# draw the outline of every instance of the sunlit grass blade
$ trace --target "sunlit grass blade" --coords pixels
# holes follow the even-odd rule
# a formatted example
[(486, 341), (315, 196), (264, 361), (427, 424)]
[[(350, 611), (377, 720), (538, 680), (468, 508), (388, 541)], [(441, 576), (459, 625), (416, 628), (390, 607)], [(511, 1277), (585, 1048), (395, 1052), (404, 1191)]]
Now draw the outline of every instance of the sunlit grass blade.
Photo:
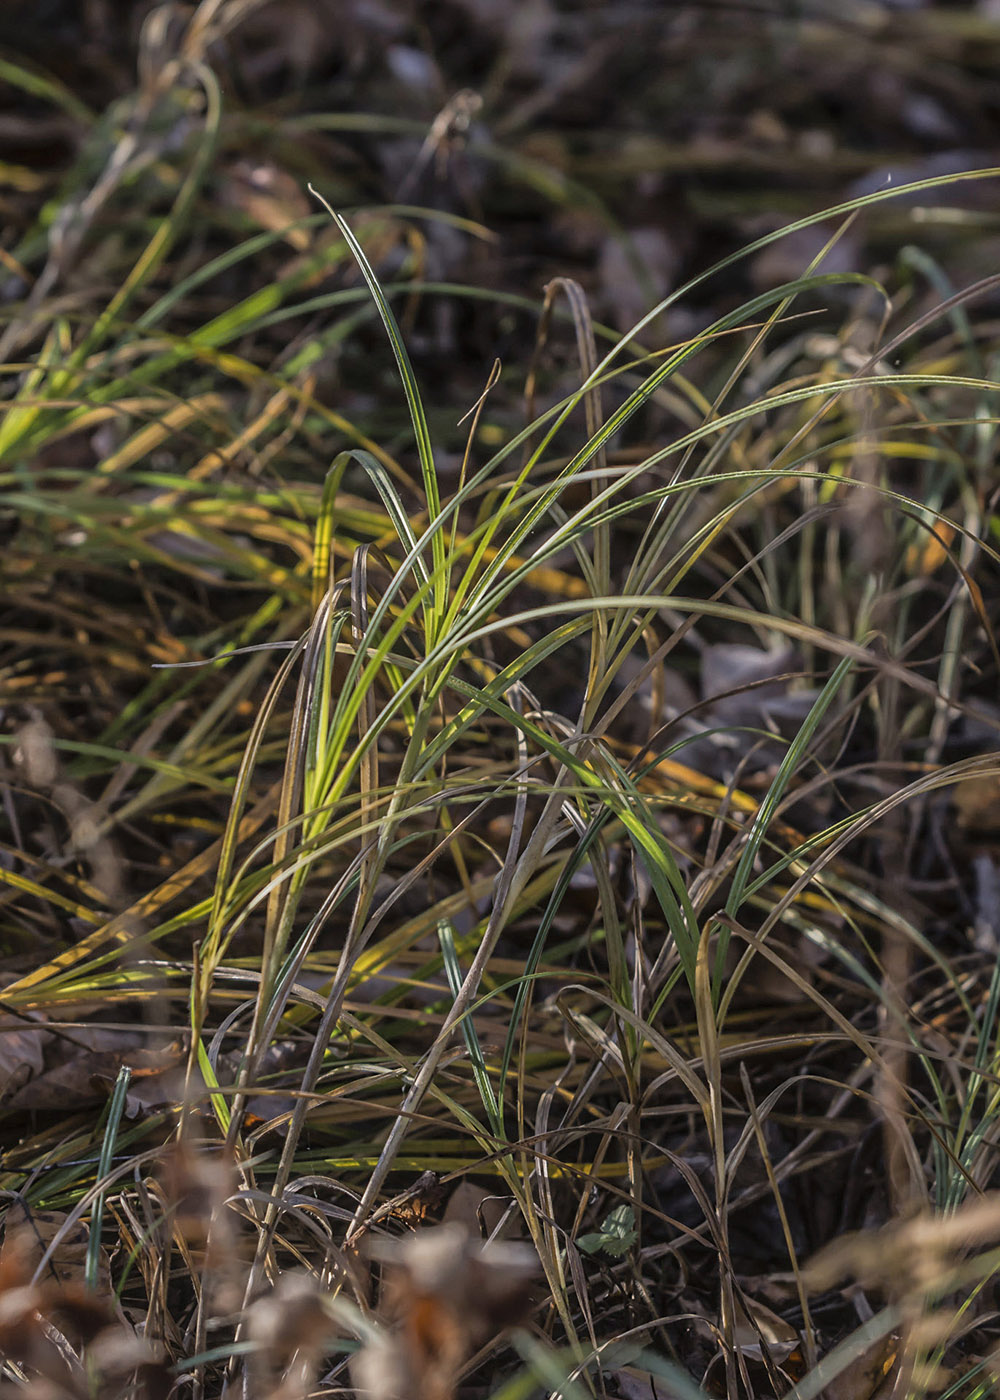
[[(433, 522), (439, 514), (441, 503), (433, 451), (424, 407), (408, 355), (397, 322), (363, 250), (343, 218), (334, 211), (311, 185), (310, 191), (322, 202), (342, 233), (357, 261), (390, 340), (405, 395), (415, 437), (428, 516)], [(438, 634), (440, 619), (443, 615), (449, 582), (444, 537), (438, 528), (431, 536), (433, 591), (428, 600), (427, 645), (432, 645)]]

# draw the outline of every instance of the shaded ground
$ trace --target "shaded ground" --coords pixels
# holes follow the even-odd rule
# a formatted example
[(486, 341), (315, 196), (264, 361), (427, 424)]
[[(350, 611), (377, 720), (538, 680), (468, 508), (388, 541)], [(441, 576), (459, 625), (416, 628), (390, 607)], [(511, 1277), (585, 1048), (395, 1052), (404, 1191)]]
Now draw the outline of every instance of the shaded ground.
[[(100, 1324), (163, 1345), (152, 1364), (190, 1369), (215, 1394), (241, 1306), (294, 1266), (372, 1306), (379, 1294), (349, 1237), (383, 1201), (407, 1198), (365, 1227), (374, 1238), (447, 1213), (473, 1231), (490, 1219), (483, 1195), (510, 1201), (543, 1264), (538, 1294), (461, 1328), (460, 1360), (521, 1313), (608, 1394), (636, 1400), (694, 1379), (711, 1394), (785, 1394), (843, 1341), (855, 1367), (839, 1393), (866, 1400), (883, 1384), (985, 1395), (998, 1334), (991, 1264), (968, 1249), (997, 1239), (994, 1217), (972, 1216), (961, 1249), (890, 1226), (874, 1259), (842, 1242), (851, 1232), (993, 1199), (1000, 928), (995, 402), (1000, 231), (996, 179), (950, 179), (1000, 163), (1000, 11), (975, 5), (398, 4), (374, 0), (115, 7), (95, 4), (9, 4), (0, 15), (2, 474), (3, 916), (5, 1003), (2, 1188), (51, 1216), (55, 1271), (75, 1282), (85, 1266), (60, 1254), (82, 1218), (95, 1233), (85, 1278), (121, 1302)], [(432, 481), (375, 302), (344, 233), (306, 192), (310, 182), (353, 229), (395, 313), (428, 417)], [(681, 286), (550, 442), (522, 430), (578, 391), (582, 368)], [(301, 1387), (343, 1388), (346, 1366), (311, 1338)], [(462, 1378), (468, 1395), (494, 1392), (518, 1362), (508, 1353)], [(205, 1184), (196, 1150), (225, 1140), (239, 1175)], [(221, 1265), (197, 1240), (211, 1211), (230, 1220)], [(270, 1340), (255, 1393), (273, 1394), (287, 1356)], [(434, 496), (460, 502), (420, 555)], [(802, 1265), (837, 1240), (842, 1256), (805, 1286)], [(186, 1142), (166, 1180), (154, 1168), (180, 1127)], [(136, 1362), (130, 1353), (105, 1372), (108, 1395)], [(949, 1306), (940, 1343), (917, 1325)], [(863, 196), (940, 178), (894, 201)], [(227, 665), (175, 669), (252, 646)], [(599, 424), (622, 417), (601, 458)], [(325, 493), (331, 460), (355, 449)]]

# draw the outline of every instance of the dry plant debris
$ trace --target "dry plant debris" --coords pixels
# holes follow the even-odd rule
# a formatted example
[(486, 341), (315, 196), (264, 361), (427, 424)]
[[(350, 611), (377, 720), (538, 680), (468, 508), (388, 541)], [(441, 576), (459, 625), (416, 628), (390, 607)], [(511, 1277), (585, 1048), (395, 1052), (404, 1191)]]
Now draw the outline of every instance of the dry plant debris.
[(1000, 1188), (1000, 649), (998, 182), (1000, 15), (989, 0), (735, 5), (474, 0), (10, 1), (0, 8), (0, 996), (0, 1385), (6, 1395), (280, 1397), (372, 1391), (376, 1400), (524, 1400), (531, 1390), (612, 1400), (872, 1400), (879, 1394), (985, 1400), (997, 1383), (995, 1192)]
[(463, 1366), (473, 1352), (508, 1327), (526, 1320), (532, 1304), (531, 1284), (538, 1271), (538, 1258), (528, 1246), (509, 1242), (480, 1243), (471, 1239), (464, 1227), (449, 1223), (434, 1230), (419, 1231), (402, 1241), (386, 1241), (375, 1253), (388, 1264), (381, 1305), (383, 1324), (352, 1361), (352, 1377), (359, 1392), (373, 1400), (452, 1400)]

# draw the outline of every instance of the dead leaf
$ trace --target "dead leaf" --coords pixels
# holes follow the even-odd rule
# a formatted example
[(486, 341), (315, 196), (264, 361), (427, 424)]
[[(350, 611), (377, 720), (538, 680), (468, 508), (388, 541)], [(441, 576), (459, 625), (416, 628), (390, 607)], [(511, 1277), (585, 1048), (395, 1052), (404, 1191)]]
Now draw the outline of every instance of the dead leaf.
[(966, 779), (954, 787), (951, 800), (956, 810), (957, 824), (962, 831), (974, 837), (1000, 831), (1000, 774), (984, 774)]
[(453, 1400), (455, 1384), (462, 1364), (475, 1348), (523, 1318), (530, 1307), (530, 1285), (539, 1263), (531, 1247), (510, 1243), (479, 1244), (461, 1225), (451, 1224), (413, 1234), (401, 1240), (377, 1240), (369, 1247), (372, 1254), (388, 1264), (381, 1307), (386, 1322), (378, 1336), (357, 1354), (351, 1366), (355, 1386), (374, 1400)]
[(246, 1271), (242, 1256), (241, 1218), (229, 1199), (236, 1186), (233, 1165), (220, 1152), (197, 1152), (183, 1140), (166, 1151), (160, 1185), (167, 1208), (173, 1239), (189, 1268), (199, 1274), (216, 1310), (221, 1312), (232, 1311), (240, 1306), (246, 1280)]
[(60, 1112), (102, 1103), (107, 1099), (122, 1066), (127, 1064), (141, 1071), (144, 1059), (153, 1061), (157, 1069), (163, 1069), (161, 1053), (138, 1049), (144, 1039), (141, 1035), (129, 1032), (105, 1032), (107, 1038), (101, 1048), (85, 1049), (80, 1035), (89, 1028), (80, 1027), (65, 1037), (58, 1037), (59, 1053), (67, 1055), (65, 1061), (53, 1065), (18, 1089), (7, 1100), (5, 1107), (13, 1111)]
[(662, 1400), (662, 1380), (658, 1380), (651, 1372), (632, 1366), (624, 1366), (603, 1373), (624, 1400)]
[[(702, 653), (700, 672), (702, 700), (715, 700), (712, 713), (728, 723), (746, 722), (742, 718), (745, 711), (758, 712), (762, 699), (778, 697), (784, 693), (786, 684), (776, 679), (772, 685), (762, 684), (795, 670), (799, 663), (797, 650), (791, 646), (768, 650), (737, 643), (721, 643), (707, 646)], [(729, 693), (748, 686), (755, 688), (745, 695)]]
[(308, 218), (312, 211), (299, 183), (269, 160), (254, 161), (241, 159), (229, 166), (223, 177), (222, 191), (225, 202), (240, 210), (250, 221), (271, 232), (282, 233), (286, 241), (298, 252), (303, 252), (310, 246), (311, 238), (308, 229), (294, 226)]
[(459, 1225), (466, 1229), (472, 1237), (487, 1235), (492, 1236), (497, 1227), (501, 1226), (497, 1239), (517, 1239), (519, 1218), (516, 1213), (506, 1216), (511, 1198), (490, 1192), (468, 1181), (463, 1181), (455, 1189), (449, 1199), (442, 1218), (442, 1223)]
[(770, 1360), (779, 1363), (787, 1359), (800, 1343), (799, 1333), (793, 1326), (770, 1308), (755, 1299), (743, 1296), (744, 1308), (737, 1304), (734, 1333), (734, 1344), (744, 1355), (762, 1360), (765, 1346)]
[(257, 1381), (255, 1393), (268, 1396), (270, 1400), (304, 1400), (314, 1385), (319, 1363), (337, 1330), (325, 1305), (317, 1278), (302, 1271), (288, 1271), (280, 1276), (274, 1289), (251, 1305), (246, 1318), (247, 1336), (254, 1343), (253, 1366)]
[[(793, 281), (806, 275), (826, 275), (856, 271), (861, 260), (861, 249), (857, 238), (850, 233), (841, 236), (832, 247), (823, 254), (831, 236), (831, 230), (821, 225), (814, 225), (783, 236), (769, 245), (753, 258), (750, 265), (750, 275), (754, 286), (762, 291)], [(835, 294), (835, 289), (828, 286), (823, 289), (825, 295)], [(822, 254), (821, 260), (814, 269), (810, 264)], [(775, 221), (775, 228), (786, 222), (783, 218)]]
[(821, 1392), (821, 1400), (874, 1400), (887, 1382), (894, 1380), (898, 1369), (899, 1349), (899, 1338), (896, 1333), (876, 1341), (845, 1367)]
[[(598, 272), (605, 301), (613, 322), (621, 332), (626, 333), (641, 320), (652, 304), (666, 296), (676, 284), (681, 262), (681, 252), (660, 227), (646, 227), (633, 230), (628, 237), (610, 237), (605, 239), (600, 256)], [(647, 329), (645, 333), (648, 338), (657, 332)]]
[[(54, 1246), (46, 1261), (41, 1281), (62, 1284), (80, 1284), (83, 1280), (90, 1239), (89, 1228), (83, 1220), (67, 1224), (69, 1218), (64, 1212), (36, 1210), (19, 1197), (11, 1202), (4, 1219), (4, 1241), (0, 1256), (0, 1272), (7, 1266), (7, 1260), (15, 1258), (29, 1271), (29, 1278), (35, 1274), (50, 1246)], [(102, 1250), (99, 1255), (98, 1290), (111, 1293), (110, 1270), (106, 1253)]]
[(44, 1047), (51, 1036), (43, 1029), (28, 1029), (24, 1023), (32, 1021), (43, 1022), (45, 1018), (39, 1013), (27, 1013), (18, 1019), (6, 1018), (0, 1022), (0, 1101), (6, 1101), (27, 1083), (42, 1073), (44, 1066)]

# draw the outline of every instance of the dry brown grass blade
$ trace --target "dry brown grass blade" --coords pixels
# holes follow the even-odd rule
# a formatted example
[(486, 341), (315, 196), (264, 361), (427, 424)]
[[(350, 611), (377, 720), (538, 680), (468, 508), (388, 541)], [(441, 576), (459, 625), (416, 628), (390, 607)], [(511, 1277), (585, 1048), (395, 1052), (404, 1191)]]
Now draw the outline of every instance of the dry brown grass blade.
[[(222, 847), (221, 838), (194, 857), (153, 890), (133, 903), (130, 907), (57, 957), (19, 978), (4, 989), (4, 996), (29, 1010), (34, 1005), (39, 991), (45, 984), (87, 961), (108, 943), (129, 944), (134, 941), (136, 927), (146, 927), (174, 901), (189, 891), (194, 884), (213, 872)], [(276, 810), (281, 785), (276, 783), (253, 807), (240, 823), (237, 838), (240, 844), (253, 836)]]

